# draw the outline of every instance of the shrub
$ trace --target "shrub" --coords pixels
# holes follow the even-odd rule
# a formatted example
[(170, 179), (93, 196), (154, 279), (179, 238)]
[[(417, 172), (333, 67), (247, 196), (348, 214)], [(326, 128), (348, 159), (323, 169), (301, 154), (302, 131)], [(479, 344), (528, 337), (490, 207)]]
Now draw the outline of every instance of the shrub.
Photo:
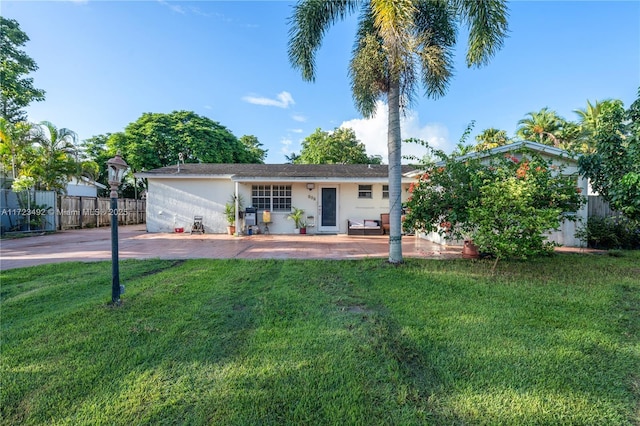
[(613, 217), (604, 217), (592, 216), (588, 220), (586, 225), (582, 225), (576, 233), (576, 236), (586, 243), (588, 247), (599, 249), (640, 249), (640, 221), (629, 219), (623, 216)]

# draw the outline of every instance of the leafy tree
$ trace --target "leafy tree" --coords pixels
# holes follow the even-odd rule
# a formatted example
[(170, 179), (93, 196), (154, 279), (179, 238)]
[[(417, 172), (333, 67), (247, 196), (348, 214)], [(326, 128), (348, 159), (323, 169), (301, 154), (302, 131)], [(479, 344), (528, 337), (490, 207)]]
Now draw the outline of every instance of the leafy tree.
[(358, 140), (353, 130), (349, 128), (336, 128), (333, 132), (322, 131), (319, 127), (314, 133), (304, 139), (300, 155), (295, 158), (293, 162), (297, 164), (380, 164), (382, 159), (378, 156), (367, 156), (365, 145)]
[(11, 170), (10, 175), (14, 180), (19, 176), (21, 171), (28, 163), (32, 161), (35, 155), (32, 144), (33, 142), (32, 124), (27, 122), (21, 122), (13, 123), (0, 116), (0, 162), (4, 170)]
[(244, 135), (239, 139), (242, 144), (245, 148), (247, 152), (247, 158), (242, 162), (251, 163), (264, 163), (268, 150), (262, 149), (263, 144), (259, 142), (257, 137), (253, 135)]
[(510, 144), (512, 141), (507, 135), (506, 131), (493, 128), (488, 128), (483, 131), (475, 137), (476, 141), (478, 142), (473, 149), (476, 151), (488, 150), (494, 148), (505, 145)]
[(145, 113), (136, 121), (129, 124), (123, 133), (111, 134), (108, 140), (108, 149), (114, 152), (118, 149), (125, 153), (126, 161), (134, 172), (177, 164), (181, 153), (185, 162), (222, 163), (259, 162), (259, 144), (251, 147), (252, 152), (226, 128), (217, 122), (189, 111), (175, 111), (169, 114), (161, 113)]
[(34, 101), (42, 101), (45, 97), (45, 91), (35, 88), (33, 84), (33, 78), (25, 77), (30, 73), (36, 71), (38, 67), (35, 61), (19, 48), (25, 45), (29, 38), (21, 29), (17, 21), (0, 16), (0, 116), (6, 120), (13, 123), (26, 120), (26, 114), (22, 109)]
[(580, 170), (591, 182), (592, 187), (606, 200), (610, 202), (611, 207), (622, 212), (631, 219), (640, 219), (640, 89), (638, 89), (638, 97), (626, 112), (621, 101), (617, 100), (603, 104), (600, 113), (599, 122), (596, 127), (595, 142), (596, 151), (591, 154), (582, 156), (579, 161)]
[(400, 112), (411, 104), (417, 87), (421, 82), (428, 96), (436, 97), (444, 94), (453, 69), (453, 52), (456, 42), (456, 23), (462, 23), (470, 28), (466, 62), (469, 67), (485, 65), (501, 46), (507, 31), (507, 8), (503, 0), (451, 0), (447, 1), (411, 0), (327, 1), (303, 0), (296, 4), (290, 22), (289, 60), (294, 67), (301, 70), (303, 79), (311, 81), (315, 80), (315, 55), (321, 45), (323, 36), (331, 25), (360, 10), (360, 17), (355, 44), (349, 69), (356, 108), (366, 117), (373, 116), (377, 99), (386, 99), (389, 108), (388, 121), (389, 190), (390, 216), (389, 261), (393, 263), (402, 262), (401, 228), (401, 147)]

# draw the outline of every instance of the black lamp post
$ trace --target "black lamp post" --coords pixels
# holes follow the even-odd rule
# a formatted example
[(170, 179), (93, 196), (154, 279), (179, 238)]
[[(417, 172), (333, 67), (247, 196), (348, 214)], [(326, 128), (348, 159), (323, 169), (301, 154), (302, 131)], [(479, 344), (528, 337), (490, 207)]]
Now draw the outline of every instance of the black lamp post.
[(112, 302), (115, 306), (120, 303), (121, 286), (119, 280), (118, 238), (118, 189), (122, 181), (124, 174), (128, 167), (127, 163), (122, 159), (119, 151), (115, 157), (107, 161), (108, 171), (108, 180), (111, 192), (110, 191), (111, 205), (110, 209), (111, 217), (111, 230), (112, 252)]

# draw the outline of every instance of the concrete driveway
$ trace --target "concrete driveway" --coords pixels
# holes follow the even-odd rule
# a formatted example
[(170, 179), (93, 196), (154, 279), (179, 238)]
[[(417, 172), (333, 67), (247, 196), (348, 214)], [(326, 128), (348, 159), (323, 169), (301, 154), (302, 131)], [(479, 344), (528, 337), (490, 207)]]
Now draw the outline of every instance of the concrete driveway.
[[(167, 259), (220, 258), (335, 259), (388, 258), (388, 236), (306, 235), (258, 235), (237, 237), (217, 234), (179, 234), (147, 233), (144, 225), (119, 226), (119, 259), (143, 259), (154, 258)], [(0, 241), (0, 270), (52, 263), (72, 261), (98, 261), (111, 259), (111, 241), (110, 227), (93, 229), (69, 230), (52, 234)], [(403, 257), (440, 258), (459, 257), (461, 248), (457, 247), (443, 247), (412, 236), (404, 236), (403, 241)]]

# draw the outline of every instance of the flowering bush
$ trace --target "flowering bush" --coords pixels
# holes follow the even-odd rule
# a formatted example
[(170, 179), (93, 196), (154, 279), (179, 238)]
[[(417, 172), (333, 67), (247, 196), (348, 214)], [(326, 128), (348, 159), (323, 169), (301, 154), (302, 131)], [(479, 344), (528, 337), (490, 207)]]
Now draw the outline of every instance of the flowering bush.
[(426, 231), (436, 231), (456, 239), (471, 238), (481, 251), (493, 254), (497, 258), (524, 257), (546, 253), (553, 249), (553, 244), (546, 239), (546, 233), (559, 227), (564, 219), (572, 220), (575, 212), (581, 207), (585, 200), (576, 186), (577, 176), (562, 175), (562, 167), (553, 165), (534, 152), (522, 151), (517, 153), (518, 157), (511, 154), (495, 158), (483, 163), (476, 159), (462, 160), (454, 156), (444, 157), (442, 163), (426, 165), (425, 172), (417, 182), (410, 188), (411, 194), (406, 206), (407, 210), (405, 225)]

